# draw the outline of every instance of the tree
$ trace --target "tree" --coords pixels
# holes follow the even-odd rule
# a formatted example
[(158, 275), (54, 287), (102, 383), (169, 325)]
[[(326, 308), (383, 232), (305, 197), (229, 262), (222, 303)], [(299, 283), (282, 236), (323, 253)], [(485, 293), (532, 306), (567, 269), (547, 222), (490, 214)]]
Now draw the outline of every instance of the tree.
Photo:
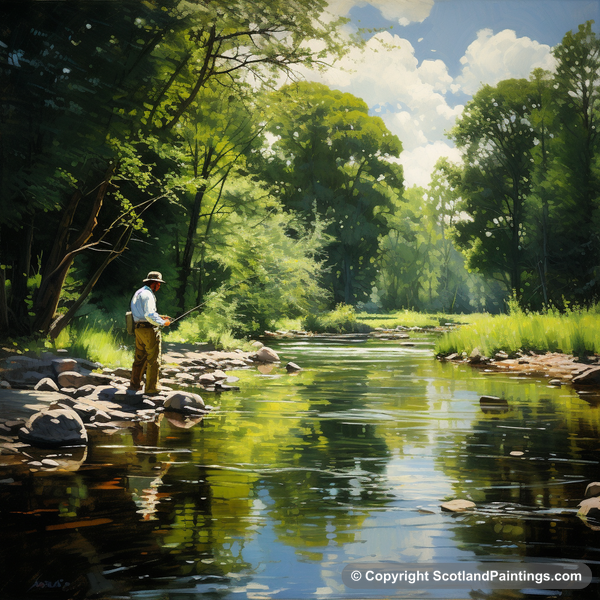
[(554, 210), (551, 216), (553, 233), (551, 241), (552, 265), (559, 296), (566, 295), (580, 302), (589, 300), (597, 295), (600, 288), (597, 283), (600, 254), (600, 237), (598, 233), (600, 222), (600, 173), (599, 169), (600, 137), (598, 132), (600, 103), (600, 83), (598, 79), (600, 68), (600, 41), (591, 29), (593, 21), (580, 25), (576, 33), (568, 32), (553, 51), (557, 64), (554, 82), (553, 106), (556, 116), (549, 145), (551, 156), (547, 169), (547, 175), (555, 194)]
[(494, 87), (486, 85), (477, 92), (449, 135), (464, 152), (463, 170), (455, 181), (462, 198), (460, 207), (469, 217), (456, 223), (456, 242), (465, 251), (468, 266), (504, 283), (508, 291), (515, 289), (518, 295), (522, 294), (522, 277), (526, 263), (529, 208), (527, 199), (531, 189), (531, 156), (535, 135), (530, 121), (531, 101), (531, 83), (525, 80), (505, 80)]
[[(163, 144), (209, 83), (217, 80), (235, 93), (235, 72), (244, 72), (249, 80), (270, 81), (277, 73), (290, 71), (294, 65), (319, 62), (327, 52), (343, 51), (335, 36), (338, 23), (323, 24), (318, 17), (326, 4), (321, 0), (310, 0), (302, 6), (275, 0), (200, 3), (168, 1), (160, 3), (127, 3), (118, 7), (110, 2), (85, 4), (24, 2), (3, 7), (3, 31), (8, 42), (1, 47), (3, 92), (0, 190), (4, 205), (0, 219), (0, 262), (10, 276), (10, 296), (0, 310), (0, 315), (13, 314), (12, 322), (29, 324), (28, 303), (35, 302), (36, 309), (48, 314), (36, 314), (33, 327), (48, 332), (59, 303), (76, 235), (69, 241), (69, 228), (94, 224), (82, 238), (81, 250), (89, 244), (92, 231), (94, 244), (109, 241), (105, 234), (118, 207), (140, 225), (130, 206), (165, 193), (157, 178), (148, 181), (154, 157), (148, 151), (161, 136)], [(126, 177), (135, 185), (127, 186), (132, 198), (124, 198), (114, 187), (116, 177)], [(325, 41), (322, 52), (313, 52), (305, 42), (313, 37)], [(40, 262), (41, 294), (32, 285), (32, 270)], [(120, 168), (131, 158), (138, 162), (138, 174)], [(117, 255), (122, 251), (118, 236), (115, 248)], [(89, 288), (83, 281), (82, 293)]]
[(270, 184), (275, 194), (283, 198), (286, 206), (309, 217), (314, 212), (330, 222), (327, 231), (333, 241), (328, 247), (330, 273), (328, 285), (333, 294), (333, 301), (353, 304), (369, 295), (375, 273), (374, 264), (379, 237), (388, 231), (385, 214), (391, 209), (392, 200), (403, 188), (402, 168), (391, 160), (399, 156), (402, 147), (398, 138), (389, 132), (380, 118), (369, 116), (367, 104), (350, 94), (338, 92), (316, 83), (299, 83), (282, 88), (267, 100), (272, 116), (267, 128), (274, 141), (254, 164), (255, 172)]

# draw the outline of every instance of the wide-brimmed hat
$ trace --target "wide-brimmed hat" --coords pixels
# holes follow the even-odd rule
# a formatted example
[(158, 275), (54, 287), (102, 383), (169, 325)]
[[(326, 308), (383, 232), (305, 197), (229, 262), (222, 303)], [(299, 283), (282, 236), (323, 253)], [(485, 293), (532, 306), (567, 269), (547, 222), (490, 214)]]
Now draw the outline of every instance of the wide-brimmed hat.
[(144, 283), (152, 282), (165, 283), (160, 272), (156, 271), (152, 271), (148, 273), (147, 278), (143, 280), (143, 284)]

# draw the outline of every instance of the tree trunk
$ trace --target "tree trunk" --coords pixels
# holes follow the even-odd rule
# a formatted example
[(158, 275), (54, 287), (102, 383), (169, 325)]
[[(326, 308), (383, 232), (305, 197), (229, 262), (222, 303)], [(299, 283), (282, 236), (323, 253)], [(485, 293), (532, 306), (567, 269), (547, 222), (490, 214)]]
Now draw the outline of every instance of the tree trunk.
[(214, 153), (214, 149), (209, 148), (206, 153), (202, 170), (201, 176), (204, 181), (198, 189), (197, 189), (191, 211), (185, 247), (181, 256), (181, 261), (179, 269), (179, 285), (177, 291), (177, 300), (181, 312), (185, 312), (185, 297), (188, 281), (191, 274), (191, 268), (194, 250), (194, 243), (197, 230), (201, 207), (207, 187), (206, 180), (210, 172), (212, 158)]
[(348, 305), (352, 304), (352, 273), (350, 266), (350, 261), (348, 257), (344, 257), (344, 302)]
[(9, 332), (9, 328), (8, 311), (5, 285), (6, 285), (5, 273), (5, 269), (0, 268), (0, 334), (6, 334)]
[(28, 280), (31, 274), (31, 250), (33, 238), (33, 222), (28, 226), (23, 228), (23, 235), (20, 241), (20, 249), (16, 263), (14, 266), (11, 278), (12, 292), (11, 308), (16, 316), (18, 323), (18, 328), (24, 332), (27, 330), (27, 325), (29, 321), (28, 311), (26, 303), (26, 299), (28, 295)]
[(34, 311), (36, 315), (34, 323), (34, 330), (47, 334), (49, 331), (56, 312), (65, 280), (76, 255), (90, 239), (97, 224), (98, 216), (115, 168), (113, 164), (107, 171), (102, 182), (98, 188), (86, 225), (82, 229), (78, 238), (71, 243), (67, 244), (69, 229), (75, 215), (82, 196), (79, 190), (74, 194), (64, 212), (58, 229), (55, 243), (45, 267), (41, 283), (34, 302)]
[(64, 315), (61, 316), (52, 323), (49, 329), (49, 334), (52, 339), (56, 339), (60, 333), (73, 319), (76, 313), (90, 294), (98, 280), (106, 268), (110, 263), (124, 252), (132, 234), (133, 228), (130, 224), (125, 230), (115, 245), (113, 251), (110, 252), (89, 281), (75, 302)]

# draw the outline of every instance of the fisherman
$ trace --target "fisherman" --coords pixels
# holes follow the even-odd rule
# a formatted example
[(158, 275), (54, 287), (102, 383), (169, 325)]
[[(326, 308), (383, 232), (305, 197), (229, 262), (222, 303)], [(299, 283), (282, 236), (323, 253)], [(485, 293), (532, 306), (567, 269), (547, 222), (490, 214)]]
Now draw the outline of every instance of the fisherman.
[(167, 316), (161, 316), (157, 312), (155, 293), (159, 290), (161, 285), (164, 281), (160, 272), (156, 271), (151, 271), (143, 282), (144, 286), (136, 291), (131, 301), (131, 310), (134, 322), (136, 345), (131, 379), (129, 389), (137, 391), (141, 389), (141, 378), (146, 370), (145, 395), (155, 395), (159, 394), (158, 378), (161, 353), (161, 327), (170, 325), (171, 319)]

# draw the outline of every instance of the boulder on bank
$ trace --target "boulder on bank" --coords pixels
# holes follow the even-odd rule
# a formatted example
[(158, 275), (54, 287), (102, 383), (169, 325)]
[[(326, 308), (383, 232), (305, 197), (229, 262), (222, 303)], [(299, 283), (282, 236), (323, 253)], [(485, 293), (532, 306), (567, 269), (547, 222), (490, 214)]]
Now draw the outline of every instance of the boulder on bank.
[(33, 415), (19, 432), (20, 440), (34, 446), (51, 448), (65, 446), (83, 445), (87, 443), (88, 438), (84, 423), (76, 412), (68, 408), (51, 408), (39, 412)]
[(47, 377), (42, 379), (35, 385), (34, 389), (38, 391), (47, 391), (58, 392), (59, 388), (53, 379)]
[(59, 358), (51, 361), (53, 370), (56, 375), (66, 371), (76, 371), (77, 367), (77, 362), (75, 359), (67, 358)]
[(300, 366), (293, 362), (288, 362), (286, 365), (286, 369), (288, 373), (290, 373), (300, 371), (303, 369)]
[(164, 404), (165, 411), (172, 411), (195, 415), (208, 413), (209, 409), (205, 405), (203, 399), (197, 394), (179, 391), (173, 391), (167, 395)]
[(600, 495), (600, 482), (593, 482), (587, 485), (585, 492), (585, 497), (595, 497)]
[(592, 519), (596, 521), (600, 520), (600, 498), (596, 497), (592, 497), (582, 501), (578, 504), (578, 508), (577, 517), (583, 518)]
[(279, 362), (280, 359), (276, 352), (267, 346), (264, 346), (258, 350), (255, 356), (258, 361), (270, 363), (275, 362)]
[(600, 383), (600, 367), (593, 367), (588, 369), (582, 373), (573, 378), (572, 381), (573, 384), (580, 384), (585, 385), (596, 384)]

